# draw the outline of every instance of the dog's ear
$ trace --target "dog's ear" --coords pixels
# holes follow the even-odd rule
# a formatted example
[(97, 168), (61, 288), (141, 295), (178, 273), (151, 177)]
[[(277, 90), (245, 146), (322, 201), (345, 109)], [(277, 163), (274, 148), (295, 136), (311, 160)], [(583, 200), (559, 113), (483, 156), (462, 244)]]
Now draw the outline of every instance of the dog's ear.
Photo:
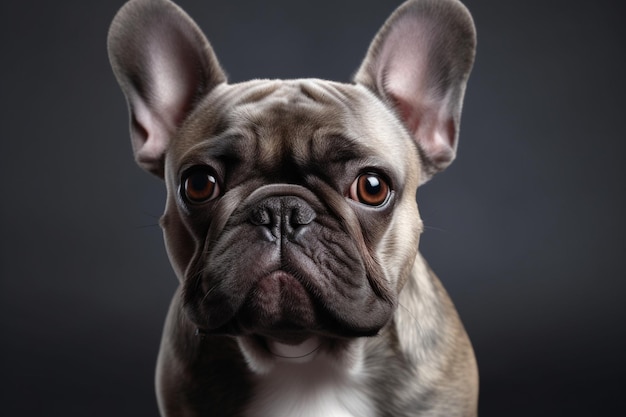
[(426, 182), (433, 174), (446, 168), (455, 158), (463, 97), (475, 55), (476, 37), (473, 21), (467, 9), (458, 0), (409, 0), (399, 7), (386, 22), (373, 41), (363, 63), (354, 78), (355, 82), (365, 85), (393, 107), (402, 121), (417, 143), (421, 153), (422, 163), (422, 183)]
[(158, 176), (163, 177), (165, 151), (173, 134), (201, 98), (217, 85), (226, 81), (225, 75), (218, 63), (212, 49), (202, 32), (186, 13), (169, 0), (131, 0), (123, 6), (112, 22), (108, 36), (108, 52), (113, 71), (127, 99), (131, 121), (131, 138), (136, 160), (141, 167)]

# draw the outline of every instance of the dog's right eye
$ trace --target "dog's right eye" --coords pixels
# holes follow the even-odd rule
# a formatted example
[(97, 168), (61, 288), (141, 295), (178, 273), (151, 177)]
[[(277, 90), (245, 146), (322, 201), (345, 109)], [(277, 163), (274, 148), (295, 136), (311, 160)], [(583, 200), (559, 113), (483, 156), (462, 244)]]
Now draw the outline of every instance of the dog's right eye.
[(386, 180), (380, 175), (376, 173), (365, 173), (358, 177), (351, 186), (350, 191), (350, 198), (361, 203), (369, 206), (378, 207), (383, 205), (388, 201), (391, 194), (391, 190)]
[(220, 191), (216, 177), (213, 174), (209, 169), (203, 168), (197, 168), (190, 171), (184, 175), (181, 189), (183, 198), (190, 203), (197, 204), (207, 202), (217, 197)]

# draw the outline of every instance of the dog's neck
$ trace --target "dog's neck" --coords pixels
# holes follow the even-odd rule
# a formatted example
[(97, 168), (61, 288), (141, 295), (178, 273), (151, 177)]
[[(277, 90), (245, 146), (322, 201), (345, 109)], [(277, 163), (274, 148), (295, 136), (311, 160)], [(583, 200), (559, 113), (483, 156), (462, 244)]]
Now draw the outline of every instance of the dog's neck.
[[(278, 362), (268, 374), (257, 375), (257, 382), (252, 403), (246, 408), (245, 417), (368, 417), (373, 416), (375, 408), (367, 392), (366, 375), (362, 369), (362, 362), (359, 358), (352, 367), (341, 366), (335, 358), (323, 352), (307, 363)], [(363, 346), (355, 346), (355, 351), (362, 352)]]

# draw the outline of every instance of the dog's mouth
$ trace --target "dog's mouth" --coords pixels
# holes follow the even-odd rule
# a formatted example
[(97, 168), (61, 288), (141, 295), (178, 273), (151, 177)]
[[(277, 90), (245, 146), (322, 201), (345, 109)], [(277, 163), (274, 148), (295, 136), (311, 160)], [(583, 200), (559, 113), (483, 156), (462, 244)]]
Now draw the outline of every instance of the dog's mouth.
[(291, 274), (282, 270), (278, 270), (265, 275), (239, 295), (235, 292), (230, 294), (240, 298), (238, 302), (227, 302), (228, 296), (214, 298), (212, 303), (206, 303), (201, 307), (207, 307), (205, 311), (209, 326), (203, 327), (201, 333), (226, 334), (235, 336), (244, 335), (259, 335), (270, 340), (275, 340), (287, 346), (294, 346), (303, 343), (319, 326), (316, 302), (308, 289)]
[(261, 279), (250, 292), (235, 319), (244, 333), (252, 333), (258, 348), (265, 351), (278, 362), (289, 363), (306, 363), (313, 359), (322, 347), (324, 338), (313, 333), (319, 326), (315, 302), (308, 289), (298, 280), (293, 275), (282, 270), (278, 270), (269, 274)]
[[(364, 276), (361, 282), (352, 277), (339, 277), (332, 279), (322, 275), (315, 275), (316, 268), (307, 264), (314, 272), (296, 263), (285, 262), (279, 268), (268, 271), (260, 268), (242, 268), (226, 272), (226, 278), (214, 279), (218, 284), (199, 290), (190, 286), (183, 294), (187, 312), (201, 334), (219, 334), (240, 337), (259, 337), (266, 341), (263, 345), (266, 351), (282, 356), (296, 357), (308, 354), (305, 350), (319, 338), (349, 338), (375, 335), (388, 319), (393, 304), (376, 296), (363, 282), (368, 282)], [(204, 282), (214, 282), (207, 278)]]
[(317, 325), (317, 321), (315, 304), (309, 291), (293, 275), (279, 269), (260, 279), (248, 294), (236, 317), (239, 326), (244, 332), (264, 334), (273, 339), (281, 340), (287, 344), (299, 344), (308, 332)]

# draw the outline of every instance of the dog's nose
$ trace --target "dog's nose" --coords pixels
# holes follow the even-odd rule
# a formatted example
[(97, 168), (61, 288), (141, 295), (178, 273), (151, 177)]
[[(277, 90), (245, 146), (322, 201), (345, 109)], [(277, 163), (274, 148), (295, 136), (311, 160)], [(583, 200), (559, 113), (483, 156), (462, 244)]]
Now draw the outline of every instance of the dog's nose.
[(249, 221), (254, 225), (262, 227), (268, 240), (273, 240), (283, 237), (293, 240), (310, 224), (312, 223), (316, 216), (315, 212), (309, 204), (304, 200), (298, 197), (292, 196), (275, 196), (263, 200), (251, 209), (248, 216)]

